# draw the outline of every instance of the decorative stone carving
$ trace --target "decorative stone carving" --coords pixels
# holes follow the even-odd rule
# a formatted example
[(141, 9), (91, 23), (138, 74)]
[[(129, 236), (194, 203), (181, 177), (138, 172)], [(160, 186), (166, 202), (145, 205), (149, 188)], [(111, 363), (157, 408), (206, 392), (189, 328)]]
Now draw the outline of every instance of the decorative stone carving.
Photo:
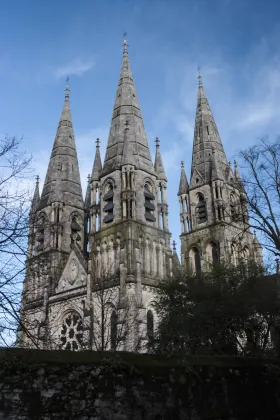
[(70, 276), (68, 278), (69, 283), (72, 285), (73, 285), (77, 278), (79, 270), (79, 268), (77, 260), (74, 258), (73, 258), (70, 265)]

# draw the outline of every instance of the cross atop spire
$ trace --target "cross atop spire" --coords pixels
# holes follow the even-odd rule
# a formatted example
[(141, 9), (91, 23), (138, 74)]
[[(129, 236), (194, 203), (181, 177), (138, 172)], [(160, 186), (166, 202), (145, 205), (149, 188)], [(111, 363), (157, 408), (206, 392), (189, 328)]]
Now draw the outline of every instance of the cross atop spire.
[(69, 91), (70, 93), (69, 84), (69, 77), (67, 77), (66, 80), (65, 96), (65, 100), (68, 100), (69, 98)]
[(198, 74), (197, 76), (199, 83), (199, 87), (202, 87), (203, 85), (202, 80), (201, 69), (199, 65), (197, 69)]
[(127, 48), (129, 45), (126, 40), (127, 32), (124, 32), (123, 37), (124, 35), (123, 48), (123, 54), (126, 55), (128, 54), (128, 48)]

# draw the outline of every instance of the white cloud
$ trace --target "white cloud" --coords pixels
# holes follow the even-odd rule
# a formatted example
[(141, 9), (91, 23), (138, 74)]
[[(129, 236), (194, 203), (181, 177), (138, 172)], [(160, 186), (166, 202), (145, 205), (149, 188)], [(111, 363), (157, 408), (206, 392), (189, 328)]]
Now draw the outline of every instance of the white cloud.
[(53, 70), (53, 74), (56, 79), (58, 79), (66, 77), (72, 75), (80, 76), (94, 67), (94, 62), (93, 60), (87, 61), (85, 61), (81, 59), (75, 59), (74, 61), (65, 65), (58, 67), (57, 68)]

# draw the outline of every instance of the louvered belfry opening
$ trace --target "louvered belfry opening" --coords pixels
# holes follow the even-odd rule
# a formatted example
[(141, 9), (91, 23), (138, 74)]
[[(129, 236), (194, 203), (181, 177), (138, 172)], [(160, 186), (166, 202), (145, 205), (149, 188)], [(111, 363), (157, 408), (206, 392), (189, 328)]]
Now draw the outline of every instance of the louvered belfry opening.
[(151, 188), (147, 183), (144, 188), (144, 192), (145, 200), (144, 204), (145, 208), (145, 217), (147, 221), (149, 221), (154, 222), (156, 219), (153, 213), (153, 212), (155, 209), (155, 207), (153, 203), (155, 199), (155, 196), (152, 194), (151, 189)]
[(196, 207), (197, 219), (197, 223), (199, 224), (204, 223), (208, 220), (207, 219), (206, 202), (203, 195), (202, 194), (198, 194), (198, 202)]
[(107, 191), (108, 192), (104, 195), (103, 199), (106, 203), (105, 207), (104, 205), (103, 211), (107, 213), (106, 214), (103, 221), (105, 222), (103, 223), (109, 223), (113, 221), (114, 217), (113, 208), (114, 210), (114, 204), (113, 200), (114, 196), (113, 188), (112, 184), (108, 184)]

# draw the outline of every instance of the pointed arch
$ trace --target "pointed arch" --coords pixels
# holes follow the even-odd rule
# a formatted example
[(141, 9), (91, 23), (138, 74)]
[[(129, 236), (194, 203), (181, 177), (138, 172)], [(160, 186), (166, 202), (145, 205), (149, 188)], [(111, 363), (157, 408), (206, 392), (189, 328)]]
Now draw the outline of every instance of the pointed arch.
[(206, 201), (203, 194), (200, 192), (198, 193), (197, 194), (197, 203), (196, 208), (197, 224), (205, 223), (207, 220), (207, 216)]
[(118, 319), (116, 310), (114, 309), (111, 314), (110, 331), (111, 350), (116, 351), (117, 347), (117, 321)]
[(202, 274), (201, 273), (202, 268), (201, 265), (201, 255), (200, 251), (196, 246), (192, 247), (189, 253), (189, 257), (193, 271), (198, 275)]
[(154, 338), (154, 315), (151, 309), (150, 308), (147, 312), (147, 335), (148, 345), (152, 345)]
[(220, 246), (219, 242), (215, 241), (211, 241), (206, 247), (206, 251), (208, 263), (215, 265), (219, 264), (220, 262)]
[(103, 211), (105, 214), (103, 221), (105, 223), (109, 223), (113, 221), (114, 219), (114, 211), (113, 213), (114, 207), (114, 184), (112, 180), (108, 178), (104, 184), (103, 191), (103, 201), (106, 203), (103, 208)]

